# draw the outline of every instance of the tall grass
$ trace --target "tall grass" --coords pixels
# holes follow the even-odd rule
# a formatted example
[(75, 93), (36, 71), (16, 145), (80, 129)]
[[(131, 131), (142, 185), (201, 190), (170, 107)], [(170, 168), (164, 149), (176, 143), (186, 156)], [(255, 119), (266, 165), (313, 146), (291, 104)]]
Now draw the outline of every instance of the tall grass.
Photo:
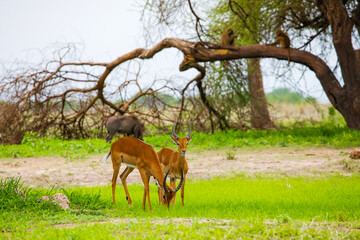
[(0, 211), (5, 211), (10, 209), (25, 210), (25, 211), (29, 209), (36, 210), (60, 210), (57, 206), (48, 202), (37, 203), (39, 202), (35, 201), (42, 195), (50, 195), (55, 189), (38, 189), (37, 191), (33, 191), (30, 187), (24, 185), (20, 180), (20, 178), (5, 178), (0, 180)]
[[(259, 148), (282, 147), (320, 147), (341, 148), (356, 147), (360, 146), (360, 131), (348, 129), (347, 127), (339, 127), (330, 124), (327, 124), (315, 127), (305, 127), (301, 128), (263, 131), (258, 130), (217, 132), (212, 134), (193, 132), (193, 139), (191, 143), (191, 147), (192, 151), (201, 151), (205, 149), (236, 148)], [(27, 134), (24, 139), (21, 145), (14, 145), (8, 146), (4, 145), (0, 145), (0, 158), (36, 157), (37, 156), (61, 156), (70, 159), (84, 158), (89, 155), (99, 154), (103, 154), (108, 151), (110, 147), (110, 143), (105, 143), (105, 139), (94, 139), (64, 140), (52, 138), (38, 138), (32, 134)], [(158, 150), (164, 146), (173, 146), (170, 137), (166, 135), (145, 136), (144, 140), (148, 143), (152, 145)], [(180, 136), (185, 134), (178, 133)]]
[(43, 205), (36, 202), (37, 197), (47, 192), (43, 189), (31, 189), (25, 192), (29, 200), (24, 200), (15, 196), (9, 198), (9, 192), (13, 192), (7, 186), (13, 184), (11, 181), (6, 183), (1, 190), (0, 199), (1, 208), (0, 225), (2, 231), (13, 231), (20, 227), (29, 228), (36, 224), (50, 224), (74, 222), (93, 221), (110, 218), (152, 218), (156, 217), (165, 218), (197, 218), (246, 220), (258, 220), (273, 219), (280, 222), (303, 221), (335, 221), (344, 222), (357, 220), (360, 216), (360, 176), (331, 176), (319, 178), (311, 177), (299, 177), (239, 176), (235, 178), (217, 179), (206, 181), (190, 181), (186, 183), (185, 200), (185, 207), (181, 206), (181, 198), (177, 195), (176, 204), (168, 210), (158, 204), (157, 190), (155, 184), (152, 184), (150, 190), (151, 200), (154, 212), (142, 211), (143, 186), (139, 184), (129, 185), (129, 191), (133, 201), (133, 208), (128, 206), (123, 188), (119, 185), (116, 192), (116, 205), (111, 205), (111, 186), (93, 187), (81, 187), (59, 190), (67, 195), (71, 203), (71, 210), (63, 211), (50, 205)]

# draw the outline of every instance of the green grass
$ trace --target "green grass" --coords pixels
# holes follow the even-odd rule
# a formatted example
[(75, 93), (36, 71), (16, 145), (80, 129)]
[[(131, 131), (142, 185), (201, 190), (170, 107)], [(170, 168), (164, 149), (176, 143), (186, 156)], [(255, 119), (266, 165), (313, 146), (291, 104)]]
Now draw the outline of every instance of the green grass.
[[(150, 192), (153, 212), (142, 211), (143, 184), (129, 185), (129, 191), (133, 201), (133, 208), (128, 206), (122, 185), (118, 184), (116, 192), (116, 205), (111, 204), (111, 186), (80, 187), (55, 189), (33, 188), (26, 186), (18, 179), (0, 179), (0, 239), (174, 239), (216, 239), (255, 238), (259, 239), (294, 238), (341, 238), (360, 239), (360, 225), (358, 221), (360, 214), (360, 175), (354, 172), (350, 176), (334, 175), (312, 177), (308, 176), (288, 177), (283, 176), (255, 175), (249, 176), (242, 174), (225, 178), (217, 178), (206, 181), (186, 181), (185, 206), (181, 206), (180, 196), (176, 198), (177, 203), (168, 210), (158, 205), (157, 190), (155, 184), (151, 184)], [(236, 148), (255, 149), (288, 147), (292, 148), (313, 147), (346, 148), (359, 146), (360, 132), (329, 124), (324, 124), (320, 126), (272, 131), (232, 131), (209, 134), (193, 132), (193, 139), (189, 146), (193, 152), (205, 150), (226, 149), (227, 159), (234, 158)], [(36, 157), (41, 156), (60, 156), (71, 160), (85, 158), (90, 155), (103, 154), (109, 150), (110, 144), (101, 139), (64, 140), (51, 138), (37, 138), (35, 134), (28, 133), (21, 144), (10, 146), (0, 145), (0, 158)], [(69, 210), (63, 210), (50, 202), (37, 203), (37, 199), (44, 195), (52, 195), (58, 192), (66, 194), (71, 202)], [(145, 136), (145, 141), (159, 150), (163, 145), (175, 148), (168, 135)], [(340, 162), (348, 173), (357, 168), (359, 160), (345, 159)], [(22, 198), (17, 189), (22, 189), (27, 199)]]
[[(35, 189), (25, 188), (25, 193), (29, 200), (24, 200), (13, 192), (15, 188), (24, 188), (17, 179), (2, 180), (0, 194), (0, 229), (12, 238), (25, 239), (44, 238), (49, 239), (55, 236), (62, 238), (84, 238), (88, 237), (95, 239), (99, 236), (124, 238), (128, 235), (137, 238), (180, 238), (209, 237), (220, 238), (240, 236), (276, 237), (297, 236), (319, 236), (323, 237), (334, 236), (346, 236), (340, 228), (350, 229), (349, 236), (360, 237), (357, 220), (360, 216), (360, 176), (292, 177), (249, 176), (242, 175), (232, 178), (221, 179), (217, 178), (207, 181), (191, 181), (186, 183), (185, 207), (180, 206), (181, 199), (178, 195), (176, 206), (167, 210), (158, 205), (157, 192), (155, 185), (151, 185), (150, 194), (154, 212), (143, 211), (141, 207), (143, 191), (143, 186), (139, 184), (129, 185), (129, 191), (133, 201), (133, 207), (129, 209), (122, 186), (118, 185), (116, 193), (116, 203), (114, 207), (111, 203), (111, 186), (93, 187), (82, 187), (62, 189)], [(35, 199), (44, 194), (52, 194), (57, 191), (65, 193), (71, 201), (71, 209), (64, 211), (49, 203), (38, 204)], [(64, 224), (67, 223), (77, 223), (73, 228), (57, 229), (48, 227), (53, 224)], [(177, 218), (192, 222), (192, 224), (179, 224), (175, 222)], [(88, 223), (106, 219), (108, 223), (98, 224)], [(120, 225), (119, 218), (126, 223)], [(224, 223), (222, 219), (233, 220)], [(160, 224), (167, 220), (170, 224)], [(158, 219), (160, 223), (152, 223)]]
[[(341, 148), (357, 147), (360, 146), (360, 131), (355, 130), (351, 130), (346, 127), (339, 127), (330, 124), (327, 124), (315, 127), (307, 127), (301, 128), (264, 131), (257, 130), (217, 132), (212, 134), (193, 132), (193, 139), (190, 144), (192, 151), (197, 151), (227, 148), (259, 148), (257, 149), (276, 147), (318, 147)], [(26, 157), (49, 156), (61, 156), (70, 160), (75, 159), (81, 159), (90, 155), (106, 153), (110, 147), (110, 143), (105, 143), (105, 139), (94, 139), (64, 140), (52, 138), (36, 138), (34, 134), (27, 134), (21, 145), (0, 145), (0, 158), (15, 158)], [(143, 138), (148, 143), (154, 146), (156, 150), (160, 150), (162, 146), (174, 147), (173, 143), (168, 135), (156, 135)], [(186, 136), (180, 133), (179, 136)]]
[(105, 143), (105, 140), (101, 139), (91, 139), (69, 140), (64, 140), (55, 138), (37, 137), (36, 138), (36, 134), (30, 133), (25, 135), (22, 144), (16, 145), (0, 145), (0, 158), (13, 158), (30, 157), (53, 156), (59, 156), (67, 158), (69, 160), (77, 159), (81, 159), (86, 157), (90, 155), (106, 153), (110, 148), (110, 143)]
[(23, 231), (14, 233), (5, 233), (4, 235), (10, 238), (17, 239), (142, 239), (242, 239), (304, 239), (340, 239), (344, 238), (351, 239), (360, 239), (360, 232), (355, 230), (360, 226), (357, 224), (336, 224), (305, 222), (280, 223), (276, 222), (272, 223), (260, 221), (249, 220), (226, 223), (218, 222), (213, 220), (203, 221), (197, 219), (176, 223), (172, 221), (165, 221), (156, 222), (146, 219), (137, 220), (101, 223), (96, 223), (77, 226), (70, 228), (49, 228), (45, 225), (38, 225), (37, 228), (30, 232)]

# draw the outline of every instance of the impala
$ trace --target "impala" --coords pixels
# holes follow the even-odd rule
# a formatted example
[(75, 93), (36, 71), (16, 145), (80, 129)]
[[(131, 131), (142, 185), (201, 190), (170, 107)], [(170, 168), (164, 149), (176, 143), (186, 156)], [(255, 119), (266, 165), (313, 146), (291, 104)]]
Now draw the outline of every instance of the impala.
[[(181, 186), (182, 183), (181, 192), (182, 205), (184, 205), (184, 190), (186, 178), (186, 175), (188, 171), (188, 165), (185, 156), (187, 148), (188, 143), (190, 142), (192, 138), (191, 133), (191, 129), (189, 123), (188, 126), (189, 132), (187, 136), (183, 138), (178, 137), (174, 130), (174, 123), (172, 129), (172, 135), (170, 135), (172, 140), (178, 147), (178, 151), (168, 148), (163, 148), (157, 153), (162, 166), (164, 172), (170, 172), (171, 179), (170, 184), (171, 187), (174, 188), (176, 184), (176, 179), (182, 179)], [(159, 197), (159, 201), (161, 201), (161, 190), (158, 191)], [(175, 203), (175, 195), (171, 201), (174, 206)]]
[(184, 179), (182, 178), (177, 188), (166, 185), (166, 179), (169, 172), (167, 172), (165, 176), (161, 167), (159, 159), (153, 147), (139, 139), (132, 137), (123, 137), (112, 143), (110, 152), (104, 156), (103, 163), (105, 164), (108, 157), (111, 155), (113, 166), (112, 190), (113, 204), (115, 203), (115, 191), (117, 178), (121, 164), (121, 163), (125, 163), (127, 166), (123, 173), (119, 176), (123, 185), (128, 203), (132, 207), (132, 202), (127, 188), (126, 179), (129, 174), (136, 168), (139, 170), (144, 186), (144, 193), (142, 206), (145, 211), (146, 196), (148, 199), (149, 210), (152, 211), (149, 193), (149, 184), (150, 176), (153, 176), (158, 187), (163, 194), (163, 199), (161, 202), (168, 207), (171, 200), (179, 189), (180, 189)]

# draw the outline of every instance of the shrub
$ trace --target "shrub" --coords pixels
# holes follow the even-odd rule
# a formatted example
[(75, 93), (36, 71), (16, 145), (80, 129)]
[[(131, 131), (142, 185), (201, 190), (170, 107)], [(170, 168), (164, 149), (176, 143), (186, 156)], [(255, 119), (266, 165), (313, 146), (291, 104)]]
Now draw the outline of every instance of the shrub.
[(21, 114), (18, 110), (18, 108), (16, 104), (8, 102), (4, 102), (0, 101), (0, 144), (20, 144), (22, 140), (25, 133), (25, 129), (23, 127), (24, 124), (22, 115)]

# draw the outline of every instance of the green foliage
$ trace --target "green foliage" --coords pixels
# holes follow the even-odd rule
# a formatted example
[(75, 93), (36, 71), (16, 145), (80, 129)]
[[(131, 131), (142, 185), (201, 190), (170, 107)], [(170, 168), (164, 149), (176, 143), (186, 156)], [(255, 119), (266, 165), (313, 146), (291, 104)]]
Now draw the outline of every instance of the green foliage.
[[(215, 109), (219, 111), (221, 115), (225, 117), (229, 122), (233, 122), (235, 126), (240, 122), (246, 122), (247, 118), (247, 114), (245, 114), (248, 110), (250, 100), (246, 77), (243, 73), (245, 70), (245, 65), (240, 61), (232, 61), (227, 63), (229, 68), (230, 67), (236, 70), (230, 71), (223, 67), (225, 63), (210, 63), (207, 70), (209, 73), (203, 81), (204, 90), (206, 88), (207, 99)], [(203, 117), (203, 111), (199, 114)]]
[(333, 118), (335, 116), (336, 112), (335, 108), (332, 106), (328, 108), (328, 111), (329, 117)]
[(287, 88), (277, 88), (279, 89), (274, 89), (271, 93), (267, 94), (266, 97), (267, 101), (271, 103), (283, 103), (296, 104), (303, 103), (311, 101), (315, 101), (315, 100), (311, 98), (307, 98), (303, 97), (300, 93), (294, 92)]
[(275, 18), (270, 16), (274, 10), (274, 2), (270, 1), (251, 1), (237, 0), (232, 3), (235, 14), (229, 6), (229, 2), (223, 0), (218, 2), (216, 7), (208, 12), (209, 28), (211, 29), (220, 36), (223, 30), (229, 27), (231, 27), (239, 37), (235, 41), (235, 45), (241, 45), (258, 44), (263, 41), (264, 35), (269, 34), (269, 33), (274, 25)]

